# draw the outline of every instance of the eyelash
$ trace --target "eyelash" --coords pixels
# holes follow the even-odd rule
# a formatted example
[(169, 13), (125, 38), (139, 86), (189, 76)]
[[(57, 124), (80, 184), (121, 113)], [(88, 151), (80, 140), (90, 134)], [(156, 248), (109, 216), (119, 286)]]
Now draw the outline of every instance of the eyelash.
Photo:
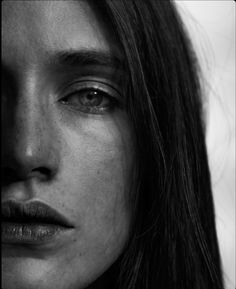
[[(116, 108), (121, 106), (120, 94), (113, 88), (109, 85), (101, 82), (87, 81), (80, 81), (82, 82), (77, 82), (75, 86), (71, 86), (66, 96), (61, 99), (62, 103), (82, 112), (86, 113), (95, 114), (104, 114), (112, 111)], [(92, 92), (92, 97), (95, 96), (95, 102), (100, 97), (101, 102), (97, 105), (92, 106), (81, 104), (82, 97), (85, 97)], [(103, 101), (108, 102), (104, 105), (100, 105)], [(93, 100), (90, 101), (93, 102)]]

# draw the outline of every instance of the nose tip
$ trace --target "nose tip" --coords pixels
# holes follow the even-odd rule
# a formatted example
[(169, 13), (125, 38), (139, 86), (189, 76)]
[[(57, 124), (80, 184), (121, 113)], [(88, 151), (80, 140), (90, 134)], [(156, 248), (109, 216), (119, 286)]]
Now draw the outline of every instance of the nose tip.
[(29, 120), (20, 122), (12, 127), (5, 126), (2, 141), (2, 163), (1, 167), (3, 183), (7, 184), (21, 180), (25, 180), (31, 178), (36, 178), (39, 180), (43, 181), (51, 179), (56, 173), (58, 169), (59, 159), (59, 154), (57, 149), (56, 142), (52, 142), (53, 128), (48, 124), (47, 126), (41, 122), (39, 126), (39, 120), (36, 121), (32, 119), (29, 125)]
[(56, 173), (57, 169), (57, 165), (56, 160), (54, 156), (50, 154), (48, 154), (40, 148), (36, 150), (25, 150), (20, 146), (16, 146), (11, 150), (6, 151), (3, 158), (3, 162), (1, 172), (2, 170), (2, 176), (3, 184), (7, 185), (14, 182), (28, 180), (26, 179), (36, 178), (41, 181), (46, 181), (52, 178)]

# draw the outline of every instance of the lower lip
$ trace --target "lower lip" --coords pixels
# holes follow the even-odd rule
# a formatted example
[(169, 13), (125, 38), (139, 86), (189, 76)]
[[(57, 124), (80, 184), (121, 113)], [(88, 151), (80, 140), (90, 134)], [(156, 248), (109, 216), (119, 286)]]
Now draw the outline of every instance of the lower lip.
[(68, 230), (68, 228), (61, 226), (52, 224), (34, 223), (26, 224), (28, 223), (20, 223), (2, 222), (2, 243), (8, 243), (12, 244), (16, 243), (27, 244), (39, 244), (51, 241), (57, 236), (64, 231)]

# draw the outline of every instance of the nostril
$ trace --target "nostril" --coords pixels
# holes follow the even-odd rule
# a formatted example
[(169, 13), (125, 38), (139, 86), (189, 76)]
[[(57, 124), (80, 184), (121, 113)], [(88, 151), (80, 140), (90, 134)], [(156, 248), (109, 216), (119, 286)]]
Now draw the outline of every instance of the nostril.
[(43, 180), (47, 180), (51, 178), (52, 174), (51, 170), (45, 167), (39, 167), (34, 169), (27, 173), (22, 171), (20, 172), (12, 168), (6, 167), (1, 169), (1, 179), (2, 179), (1, 183), (3, 187), (12, 184), (12, 183), (21, 181), (26, 180), (26, 179), (35, 177), (40, 179)]
[(38, 167), (32, 170), (30, 175), (40, 175), (44, 177), (45, 178), (50, 178), (52, 174), (51, 170), (49, 168), (45, 167)]

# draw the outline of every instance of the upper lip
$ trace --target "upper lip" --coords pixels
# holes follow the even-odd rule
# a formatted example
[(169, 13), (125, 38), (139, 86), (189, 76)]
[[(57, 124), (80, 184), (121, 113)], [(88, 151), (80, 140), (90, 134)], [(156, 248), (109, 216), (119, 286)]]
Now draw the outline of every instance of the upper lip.
[(25, 203), (23, 204), (15, 201), (9, 200), (2, 203), (1, 212), (2, 221), (8, 222), (27, 223), (38, 223), (53, 224), (65, 227), (72, 228), (73, 226), (70, 221), (56, 210), (48, 205), (39, 201), (33, 201), (29, 203)]

